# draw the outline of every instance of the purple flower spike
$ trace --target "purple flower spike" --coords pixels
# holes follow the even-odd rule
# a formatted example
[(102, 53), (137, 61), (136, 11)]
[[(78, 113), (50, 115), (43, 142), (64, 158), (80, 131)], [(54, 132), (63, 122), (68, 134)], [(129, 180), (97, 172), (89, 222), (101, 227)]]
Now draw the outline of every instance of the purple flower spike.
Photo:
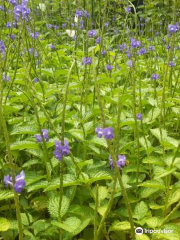
[(169, 62), (169, 67), (174, 67), (175, 65), (176, 64), (172, 61)]
[(100, 44), (101, 41), (101, 37), (98, 37), (96, 40), (96, 44)]
[(151, 77), (152, 80), (156, 80), (159, 79), (159, 74), (152, 74)]
[(55, 142), (55, 149), (54, 154), (55, 158), (59, 160), (60, 161), (62, 160), (62, 156), (67, 156), (69, 153), (70, 151), (69, 144), (65, 139), (64, 144), (63, 146), (60, 140), (60, 142), (56, 141)]
[(19, 175), (18, 174), (15, 178), (16, 182), (22, 180), (26, 179), (25, 178), (25, 172), (22, 170)]
[(92, 61), (92, 58), (90, 57), (83, 57), (82, 60), (82, 64), (85, 65), (91, 65)]
[[(42, 134), (46, 142), (50, 141), (49, 140), (48, 134), (48, 130), (46, 129), (42, 129)], [(42, 138), (40, 134), (36, 135), (35, 134), (35, 138), (36, 138), (38, 142), (42, 142)]]
[(112, 140), (114, 137), (114, 131), (112, 127), (107, 127), (109, 128), (104, 128), (104, 136), (106, 140)]
[(26, 184), (27, 183), (23, 180), (19, 180), (15, 182), (17, 183), (14, 184), (14, 189), (17, 193), (21, 193), (23, 189)]
[(96, 36), (96, 30), (89, 30), (88, 32), (88, 36), (91, 38)]
[(101, 138), (103, 135), (103, 129), (99, 127), (97, 127), (96, 129), (95, 127), (95, 132), (97, 135), (97, 137)]
[(132, 12), (131, 11), (131, 7), (128, 7), (124, 10), (128, 13)]
[(109, 71), (112, 71), (113, 67), (114, 66), (108, 65), (106, 65), (106, 69)]
[(138, 120), (142, 120), (142, 115), (143, 114), (139, 113), (137, 115), (136, 113), (136, 117)]
[(53, 153), (56, 159), (58, 159), (60, 162), (62, 159), (62, 155), (61, 151), (57, 150), (56, 149)]
[(7, 185), (13, 185), (12, 181), (12, 177), (11, 179), (10, 175), (6, 175), (6, 177), (5, 175), (3, 181), (6, 188), (9, 186)]
[(179, 25), (178, 24), (174, 25), (173, 24), (169, 24), (168, 27), (168, 31), (169, 29), (170, 34), (176, 33), (179, 29)]
[[(118, 160), (116, 162), (117, 167), (120, 169), (122, 169), (123, 166), (125, 166), (126, 160), (126, 156), (124, 155), (118, 155)], [(114, 166), (113, 161), (111, 155), (109, 156), (110, 164), (111, 169), (114, 169)]]

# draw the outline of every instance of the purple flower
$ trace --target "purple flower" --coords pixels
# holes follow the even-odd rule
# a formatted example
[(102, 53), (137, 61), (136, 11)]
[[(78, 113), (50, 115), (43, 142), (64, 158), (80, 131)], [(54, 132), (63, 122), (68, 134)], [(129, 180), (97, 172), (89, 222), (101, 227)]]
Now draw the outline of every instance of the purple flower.
[(90, 18), (90, 15), (88, 11), (86, 10), (85, 9), (84, 15), (86, 18)]
[(9, 3), (15, 6), (17, 5), (17, 0), (9, 0)]
[(38, 39), (40, 34), (39, 32), (34, 32), (36, 33), (30, 33), (31, 38), (34, 39)]
[(47, 29), (48, 28), (52, 28), (54, 26), (51, 24), (46, 24)]
[(170, 61), (169, 64), (170, 67), (174, 67), (175, 65), (176, 64), (172, 61)]
[(23, 180), (18, 180), (20, 181), (16, 181), (14, 185), (14, 189), (17, 193), (21, 193), (23, 189), (26, 184), (27, 183)]
[[(21, 192), (26, 184), (25, 179), (24, 181), (25, 177), (25, 172), (23, 171), (21, 171), (20, 174), (15, 177), (15, 180), (14, 189), (17, 193), (21, 193)], [(5, 175), (3, 180), (6, 188), (9, 186), (7, 185), (9, 185), (13, 186), (12, 177), (8, 176), (10, 175)]]
[(10, 81), (10, 77), (4, 74), (6, 73), (3, 73), (3, 74), (3, 81), (9, 82)]
[(33, 82), (36, 83), (39, 81), (38, 78), (34, 78)]
[(10, 175), (6, 175), (6, 177), (5, 175), (3, 181), (6, 188), (9, 186), (7, 185), (13, 185), (12, 181), (12, 177), (11, 179)]
[(173, 24), (169, 24), (168, 27), (168, 31), (169, 29), (170, 34), (176, 33), (179, 29), (179, 25), (178, 24), (174, 25)]
[(129, 67), (132, 67), (132, 60), (129, 60), (127, 63)]
[[(124, 155), (118, 155), (118, 160), (116, 162), (117, 167), (120, 169), (122, 169), (123, 166), (125, 166), (126, 160), (126, 156)], [(114, 169), (114, 166), (113, 161), (111, 155), (109, 157), (111, 169)]]
[(131, 11), (131, 7), (128, 7), (124, 10), (128, 13), (132, 12)]
[(109, 128), (104, 128), (104, 136), (106, 140), (112, 140), (114, 137), (114, 131), (112, 127), (107, 127)]
[(54, 50), (55, 48), (55, 46), (53, 44), (50, 46), (51, 50)]
[(110, 27), (109, 26), (109, 22), (106, 22), (105, 25), (106, 28)]
[[(46, 142), (50, 141), (49, 140), (48, 134), (48, 130), (46, 129), (42, 129), (42, 134)], [(40, 143), (42, 142), (42, 138), (40, 134), (36, 135), (35, 136), (36, 140)]]
[(70, 150), (68, 142), (67, 142), (65, 139), (64, 144), (63, 146), (60, 140), (60, 142), (56, 141), (55, 142), (55, 149), (54, 154), (55, 158), (59, 160), (60, 161), (62, 160), (62, 156), (67, 156), (69, 154)]
[(106, 50), (102, 50), (101, 52), (102, 56), (106, 56), (107, 52)]
[(95, 127), (95, 132), (97, 135), (97, 137), (101, 138), (102, 137), (104, 132), (103, 129), (104, 128), (97, 127), (96, 129)]
[(114, 66), (108, 65), (106, 65), (106, 69), (109, 71), (112, 71), (113, 67)]
[(92, 61), (92, 58), (88, 57), (83, 57), (82, 60), (82, 64), (85, 65), (91, 65)]
[(136, 116), (136, 117), (138, 120), (142, 120), (142, 114), (141, 113), (137, 113)]
[(95, 37), (96, 35), (96, 30), (90, 30), (88, 31), (88, 35), (91, 39), (91, 37)]
[(141, 42), (136, 40), (132, 38), (131, 40), (131, 44), (130, 42), (132, 48), (136, 48), (140, 47), (141, 43)]
[(155, 74), (155, 73), (151, 75), (151, 79), (154, 80), (160, 79), (159, 78), (159, 74)]
[(83, 17), (83, 11), (81, 10), (76, 10), (75, 16), (79, 17)]
[(151, 51), (155, 50), (155, 47), (153, 46), (149, 46), (148, 50)]
[(12, 26), (11, 22), (8, 22), (6, 25), (7, 28), (11, 28), (11, 24)]
[(100, 44), (101, 41), (101, 37), (98, 37), (96, 40), (96, 44)]
[(138, 52), (137, 50), (137, 55), (142, 55), (147, 53), (146, 49), (145, 48), (141, 48)]

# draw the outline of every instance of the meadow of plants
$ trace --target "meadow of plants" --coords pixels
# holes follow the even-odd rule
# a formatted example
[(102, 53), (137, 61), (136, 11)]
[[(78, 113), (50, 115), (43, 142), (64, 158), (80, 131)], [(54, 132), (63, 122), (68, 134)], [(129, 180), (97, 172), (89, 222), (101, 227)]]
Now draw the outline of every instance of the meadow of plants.
[(44, 0), (0, 0), (0, 239), (7, 240), (180, 240), (180, 25), (180, 0), (146, 0), (142, 1), (124, 0)]

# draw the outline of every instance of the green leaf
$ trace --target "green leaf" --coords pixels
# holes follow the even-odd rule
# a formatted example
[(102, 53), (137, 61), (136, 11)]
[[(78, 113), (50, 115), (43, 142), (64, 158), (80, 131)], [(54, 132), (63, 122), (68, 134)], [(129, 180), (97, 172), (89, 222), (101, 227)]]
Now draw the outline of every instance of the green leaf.
[(1, 190), (0, 193), (0, 201), (3, 200), (13, 198), (14, 196), (13, 192), (9, 190)]
[(162, 218), (156, 217), (153, 217), (146, 219), (146, 224), (147, 224), (149, 228), (155, 229), (156, 228), (161, 224)]
[(10, 222), (5, 218), (0, 218), (0, 231), (3, 231), (1, 232), (6, 231), (10, 228)]
[(75, 217), (70, 217), (68, 218), (62, 223), (56, 221), (52, 221), (52, 224), (59, 227), (59, 228), (64, 230), (69, 233), (71, 233), (67, 235), (74, 236), (78, 234), (83, 230), (86, 228), (90, 221), (90, 219), (88, 218), (82, 221), (79, 218)]
[(17, 150), (32, 149), (39, 149), (39, 144), (37, 143), (25, 140), (23, 141), (18, 141), (12, 144), (11, 145), (11, 150)]
[(175, 203), (176, 201), (177, 203), (180, 199), (180, 189), (175, 190), (177, 191), (171, 191), (171, 192), (168, 199), (168, 204), (167, 202), (168, 206), (168, 207)]
[(82, 130), (78, 129), (72, 129), (70, 130), (69, 131), (69, 132), (73, 138), (77, 139), (78, 140), (83, 141), (84, 139), (84, 135)]
[(25, 134), (36, 134), (38, 130), (33, 126), (27, 126), (29, 125), (26, 126), (14, 127), (13, 130), (12, 130), (10, 135), (14, 135)]
[(165, 189), (165, 185), (162, 179), (157, 179), (153, 180), (149, 180), (144, 182), (138, 185), (141, 186), (145, 187), (154, 188)]
[(142, 202), (137, 203), (135, 207), (133, 217), (139, 220), (143, 219), (146, 215), (148, 212), (148, 206), (144, 201), (140, 201)]
[[(159, 128), (155, 128), (157, 129), (152, 129), (150, 130), (153, 135), (161, 142), (161, 140), (162, 140), (166, 140), (167, 138), (167, 131), (165, 129), (161, 129), (161, 131), (160, 130)], [(161, 138), (161, 132), (162, 130), (162, 139)]]
[[(60, 197), (58, 196), (54, 196), (56, 197), (52, 197), (49, 199), (48, 206), (48, 210), (52, 218), (58, 218), (59, 216), (59, 201)], [(65, 215), (68, 210), (70, 202), (68, 198), (65, 196), (63, 196), (62, 199), (60, 214), (61, 218)]]
[[(98, 196), (99, 200), (98, 198), (99, 203), (106, 198), (107, 198), (108, 194), (108, 190), (107, 187), (103, 186), (99, 186), (98, 189)], [(93, 190), (94, 198), (96, 195), (96, 187), (94, 187)]]
[(131, 228), (131, 226), (129, 222), (128, 221), (124, 221), (120, 222), (121, 221), (116, 221), (114, 222), (113, 222), (109, 229), (109, 231), (124, 231), (132, 229)]

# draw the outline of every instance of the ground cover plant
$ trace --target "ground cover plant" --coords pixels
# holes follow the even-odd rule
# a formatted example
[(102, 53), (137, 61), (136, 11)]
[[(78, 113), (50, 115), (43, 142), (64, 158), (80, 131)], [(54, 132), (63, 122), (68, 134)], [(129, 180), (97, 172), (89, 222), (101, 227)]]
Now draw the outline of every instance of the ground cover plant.
[[(63, 0), (46, 1), (32, 0), (0, 0), (0, 239), (9, 240), (94, 240), (180, 240), (180, 92), (180, 35), (179, 24), (180, 12), (178, 0), (115, 1), (101, 0)], [(138, 231), (138, 227), (143, 229), (143, 233)]]

